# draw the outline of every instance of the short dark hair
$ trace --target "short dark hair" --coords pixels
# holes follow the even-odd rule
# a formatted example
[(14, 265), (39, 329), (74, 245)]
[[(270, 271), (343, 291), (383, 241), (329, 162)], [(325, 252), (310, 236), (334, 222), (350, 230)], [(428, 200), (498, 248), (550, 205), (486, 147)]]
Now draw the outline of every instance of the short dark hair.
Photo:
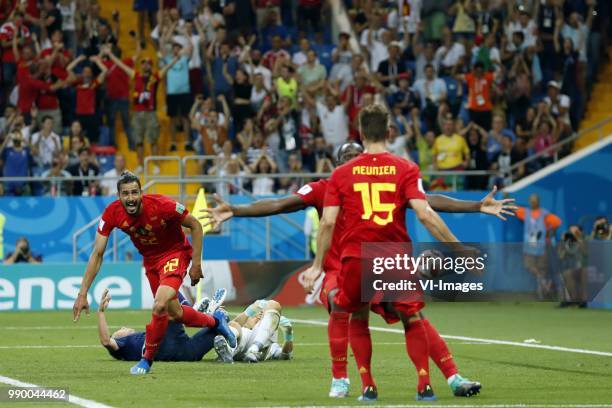
[(364, 138), (369, 141), (378, 142), (385, 140), (389, 121), (389, 114), (387, 110), (382, 104), (375, 103), (362, 109), (359, 115), (359, 124)]
[(124, 170), (117, 181), (117, 191), (120, 192), (121, 188), (122, 185), (131, 183), (136, 182), (140, 190), (141, 188), (141, 184), (139, 178), (133, 173), (128, 170)]
[(42, 123), (43, 123), (47, 120), (52, 120), (53, 122), (53, 117), (49, 115), (44, 115), (42, 118)]
[(87, 147), (82, 147), (78, 149), (78, 153), (79, 157), (82, 153), (86, 153), (88, 154), (90, 153), (90, 149)]

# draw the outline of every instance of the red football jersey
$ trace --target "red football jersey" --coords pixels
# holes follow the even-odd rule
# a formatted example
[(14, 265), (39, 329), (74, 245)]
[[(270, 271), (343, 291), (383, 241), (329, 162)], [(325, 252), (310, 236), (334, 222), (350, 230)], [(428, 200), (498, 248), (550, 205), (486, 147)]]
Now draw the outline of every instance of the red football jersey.
[(167, 197), (156, 194), (144, 194), (142, 198), (142, 212), (137, 216), (132, 216), (127, 213), (119, 200), (113, 201), (105, 210), (98, 225), (98, 231), (101, 235), (108, 236), (114, 228), (118, 228), (128, 235), (144, 259), (145, 264), (152, 264), (169, 254), (184, 251), (191, 252), (192, 248), (182, 229), (181, 223), (189, 213), (185, 206)]
[(405, 219), (405, 211), (410, 199), (426, 199), (418, 166), (414, 163), (386, 152), (375, 154), (365, 153), (336, 169), (331, 176), (327, 189), (324, 206), (341, 206), (341, 212), (338, 218), (344, 224), (344, 233), (340, 242), (341, 250), (340, 259), (361, 256), (361, 244), (367, 242), (409, 242)]
[[(295, 194), (301, 198), (308, 206), (312, 206), (316, 208), (320, 219), (322, 215), (327, 188), (329, 181), (324, 179), (318, 181), (309, 183), (300, 188)], [(332, 244), (329, 249), (324, 260), (324, 264), (323, 266), (325, 273), (338, 273), (341, 267), (339, 247), (340, 246)], [(343, 232), (343, 228), (341, 219), (338, 219), (335, 226), (332, 239), (332, 242), (339, 242)]]

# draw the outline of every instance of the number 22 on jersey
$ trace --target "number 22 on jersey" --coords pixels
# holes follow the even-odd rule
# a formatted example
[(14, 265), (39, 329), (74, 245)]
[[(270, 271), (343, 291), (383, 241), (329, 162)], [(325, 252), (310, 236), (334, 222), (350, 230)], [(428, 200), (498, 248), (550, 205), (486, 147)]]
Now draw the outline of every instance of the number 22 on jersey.
[[(396, 207), (396, 203), (382, 203), (380, 199), (380, 192), (396, 192), (396, 183), (371, 183), (361, 182), (353, 184), (353, 191), (360, 193), (363, 207), (362, 220), (371, 220), (378, 225), (383, 226), (393, 222), (393, 212)], [(385, 213), (384, 218), (374, 213)]]

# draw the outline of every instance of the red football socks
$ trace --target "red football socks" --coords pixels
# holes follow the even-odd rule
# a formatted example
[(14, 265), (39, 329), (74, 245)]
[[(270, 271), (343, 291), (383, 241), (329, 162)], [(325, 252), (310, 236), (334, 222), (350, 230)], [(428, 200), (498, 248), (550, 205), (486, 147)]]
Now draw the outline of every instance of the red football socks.
[(422, 320), (418, 320), (409, 323), (408, 327), (405, 330), (405, 336), (407, 352), (417, 371), (418, 379), (418, 384), (417, 391), (422, 392), (426, 385), (430, 384), (429, 367), (429, 350), (427, 334), (424, 322)]
[(328, 335), (332, 365), (332, 372), (333, 378), (339, 379), (342, 378), (348, 378), (347, 368), (347, 364), (349, 324), (349, 313), (343, 312), (332, 311), (329, 316), (328, 331)]
[(202, 313), (197, 311), (189, 306), (182, 305), (183, 314), (181, 320), (184, 325), (188, 327), (216, 327), (216, 322), (213, 316)]
[(152, 362), (160, 346), (165, 334), (168, 324), (168, 313), (157, 314), (153, 312), (151, 322), (146, 326), (145, 345), (145, 352), (143, 357), (151, 362)]
[(427, 320), (423, 320), (429, 343), (429, 355), (447, 379), (458, 372), (456, 365), (447, 345), (433, 325)]
[(357, 319), (351, 319), (349, 325), (349, 340), (358, 368), (362, 383), (362, 389), (368, 386), (376, 386), (371, 373), (372, 344), (367, 320)]

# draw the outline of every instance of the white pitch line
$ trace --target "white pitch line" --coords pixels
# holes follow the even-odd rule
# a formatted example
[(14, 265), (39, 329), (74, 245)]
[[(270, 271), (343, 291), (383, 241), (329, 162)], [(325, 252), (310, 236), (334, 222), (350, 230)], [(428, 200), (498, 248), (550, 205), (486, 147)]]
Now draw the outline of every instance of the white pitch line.
[[(541, 349), (574, 353), (586, 354), (609, 357), (612, 357), (612, 352), (606, 352), (593, 350), (573, 348), (540, 344), (534, 344), (500, 340), (492, 339), (476, 338), (463, 336), (445, 335), (441, 335), (443, 338), (448, 339), (492, 344), (513, 346), (520, 347)], [(326, 322), (315, 320), (291, 319), (292, 322), (320, 326), (328, 326), (328, 322)], [(398, 333), (403, 334), (403, 330), (385, 327), (370, 326), (370, 330), (374, 331), (392, 333)]]
[[(492, 404), (478, 405), (458, 404), (440, 405), (436, 404), (430, 406), (449, 408), (612, 408), (612, 404)], [(423, 408), (427, 404), (408, 404), (404, 405), (398, 404), (388, 405), (376, 404), (372, 405), (367, 403), (367, 408)], [(293, 406), (292, 408), (363, 408), (365, 405), (311, 405), (309, 406)], [(289, 406), (275, 406), (275, 408), (290, 408)], [(265, 408), (263, 407), (255, 407), (258, 408)]]
[[(95, 401), (86, 399), (70, 394), (69, 394), (68, 398), (68, 402), (85, 408), (112, 408), (114, 407)], [(3, 376), (0, 376), (0, 383), (1, 383), (15, 387), (30, 388), (36, 387), (43, 388), (53, 388), (51, 387), (45, 387), (38, 385), (24, 382), (7, 377)]]

